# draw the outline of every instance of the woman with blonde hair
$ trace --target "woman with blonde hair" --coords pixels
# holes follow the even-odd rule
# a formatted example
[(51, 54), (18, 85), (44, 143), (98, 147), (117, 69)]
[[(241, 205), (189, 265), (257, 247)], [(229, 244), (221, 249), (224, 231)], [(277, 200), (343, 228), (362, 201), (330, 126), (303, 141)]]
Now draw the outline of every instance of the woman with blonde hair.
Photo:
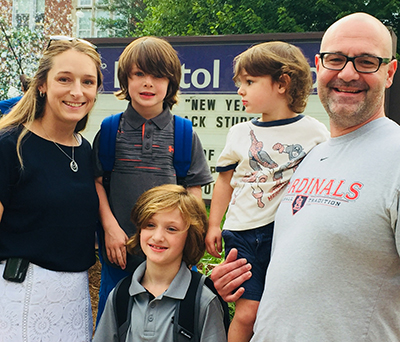
[(2, 320), (0, 335), (6, 341), (90, 341), (92, 336), (92, 320), (87, 270), (95, 263), (95, 233), (98, 210), (98, 203), (92, 171), (90, 144), (78, 133), (86, 127), (89, 113), (94, 105), (97, 93), (102, 84), (101, 60), (94, 46), (89, 42), (67, 37), (52, 37), (39, 63), (38, 69), (27, 92), (10, 113), (0, 119), (0, 274), (0, 316)]

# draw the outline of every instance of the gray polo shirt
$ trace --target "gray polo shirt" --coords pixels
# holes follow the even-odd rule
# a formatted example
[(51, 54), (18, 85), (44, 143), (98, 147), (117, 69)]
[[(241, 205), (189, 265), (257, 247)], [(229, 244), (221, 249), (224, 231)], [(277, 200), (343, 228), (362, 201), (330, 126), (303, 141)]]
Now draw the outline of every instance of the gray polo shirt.
[[(176, 184), (175, 170), (173, 164), (174, 136), (174, 123), (173, 116), (167, 106), (155, 119), (147, 120), (135, 111), (130, 103), (121, 118), (116, 140), (116, 157), (114, 168), (112, 172), (110, 187), (110, 196), (109, 201), (111, 209), (119, 224), (130, 238), (136, 230), (130, 219), (130, 213), (139, 196), (144, 192), (155, 186), (166, 184)], [(192, 162), (185, 181), (188, 187), (210, 184), (213, 179), (206, 161), (201, 143), (197, 135), (193, 130), (192, 147)], [(96, 137), (93, 144), (95, 164), (95, 176), (99, 177), (104, 174), (98, 156), (100, 131)]]
[[(128, 330), (127, 337), (125, 341), (130, 342), (137, 341), (160, 342), (173, 341), (173, 327), (172, 318), (175, 312), (175, 308), (177, 300), (183, 299), (188, 289), (191, 277), (190, 272), (185, 263), (182, 262), (180, 269), (167, 290), (162, 294), (156, 298), (145, 289), (140, 283), (145, 271), (146, 265), (146, 261), (137, 268), (132, 277), (132, 282), (129, 289), (130, 296), (134, 296), (134, 301), (131, 314), (131, 325)], [(226, 342), (226, 337), (223, 319), (223, 310), (218, 297), (204, 284), (201, 296), (199, 332), (201, 342)], [(114, 289), (109, 296), (102, 316), (96, 331), (93, 342), (107, 342), (118, 341), (117, 325), (112, 298), (113, 298)]]

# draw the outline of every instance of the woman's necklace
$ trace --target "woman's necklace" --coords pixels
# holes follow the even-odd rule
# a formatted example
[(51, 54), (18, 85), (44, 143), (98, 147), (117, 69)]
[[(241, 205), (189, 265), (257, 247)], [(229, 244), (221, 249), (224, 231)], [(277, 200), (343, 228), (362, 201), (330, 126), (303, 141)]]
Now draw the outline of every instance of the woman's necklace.
[[(72, 146), (72, 157), (69, 156), (56, 142), (49, 137), (43, 126), (41, 124), (43, 131), (48, 139), (53, 142), (58, 149), (66, 156), (71, 160), (70, 165), (70, 167), (73, 172), (77, 172), (78, 170), (78, 165), (74, 158), (74, 146)], [(74, 133), (74, 138), (78, 141)]]
[(72, 146), (72, 157), (69, 156), (54, 140), (53, 142), (60, 151), (71, 160), (70, 165), (70, 167), (73, 172), (77, 172), (78, 170), (78, 165), (74, 158), (74, 146)]

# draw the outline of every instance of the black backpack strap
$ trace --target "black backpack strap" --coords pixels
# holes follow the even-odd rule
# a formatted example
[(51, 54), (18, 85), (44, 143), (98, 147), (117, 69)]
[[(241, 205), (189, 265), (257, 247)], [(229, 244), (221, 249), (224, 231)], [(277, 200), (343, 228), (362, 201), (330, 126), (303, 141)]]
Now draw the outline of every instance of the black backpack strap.
[(200, 298), (198, 295), (198, 289), (201, 288), (205, 277), (200, 273), (191, 270), (191, 280), (184, 299), (178, 302), (176, 306), (175, 315), (173, 319), (174, 327), (174, 342), (189, 341), (196, 342), (199, 340), (198, 329), (199, 303), (196, 302), (197, 297)]
[(224, 313), (224, 323), (225, 329), (227, 334), (228, 333), (230, 322), (230, 317), (228, 304), (225, 302), (219, 294), (217, 290), (216, 290), (212, 281), (209, 277), (205, 277), (205, 284), (218, 298), (222, 306)]
[(176, 306), (175, 316), (173, 321), (174, 325), (174, 342), (182, 342), (186, 341), (197, 342), (200, 340), (198, 324), (199, 323), (200, 305), (201, 295), (204, 284), (216, 295), (220, 302), (224, 312), (224, 323), (226, 334), (228, 333), (230, 322), (229, 308), (228, 305), (217, 292), (211, 279), (198, 272), (191, 270), (192, 278), (187, 292), (184, 299), (179, 302)]
[[(219, 299), (224, 311), (224, 324), (227, 333), (230, 322), (229, 309), (227, 304), (219, 295), (215, 288), (211, 279), (198, 272), (191, 271), (191, 279), (185, 298), (177, 303), (173, 319), (174, 329), (174, 342), (188, 342), (186, 341), (197, 342), (200, 340), (198, 325), (199, 319), (201, 295), (204, 283)], [(131, 275), (121, 280), (116, 286), (114, 292), (113, 301), (118, 330), (119, 339), (121, 342), (125, 341), (127, 331), (129, 327), (133, 302), (133, 298), (129, 294), (129, 287), (131, 283)]]
[(125, 341), (127, 331), (130, 325), (131, 311), (133, 303), (133, 298), (129, 294), (129, 285), (130, 287), (132, 276), (127, 276), (118, 283), (115, 288), (113, 297), (114, 311), (115, 316), (118, 328), (119, 341)]

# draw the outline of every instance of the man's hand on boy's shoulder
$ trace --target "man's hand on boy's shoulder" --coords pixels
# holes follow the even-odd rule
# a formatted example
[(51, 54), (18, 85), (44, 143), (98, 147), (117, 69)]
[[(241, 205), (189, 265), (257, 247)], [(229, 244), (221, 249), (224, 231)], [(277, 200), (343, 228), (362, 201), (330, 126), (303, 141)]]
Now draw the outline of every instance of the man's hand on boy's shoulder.
[(252, 275), (251, 271), (251, 264), (247, 263), (247, 260), (243, 258), (237, 260), (237, 251), (234, 247), (226, 258), (226, 260), (214, 268), (211, 274), (211, 278), (217, 291), (226, 302), (235, 302), (241, 297), (244, 292), (244, 288), (239, 286), (245, 281), (249, 279)]

